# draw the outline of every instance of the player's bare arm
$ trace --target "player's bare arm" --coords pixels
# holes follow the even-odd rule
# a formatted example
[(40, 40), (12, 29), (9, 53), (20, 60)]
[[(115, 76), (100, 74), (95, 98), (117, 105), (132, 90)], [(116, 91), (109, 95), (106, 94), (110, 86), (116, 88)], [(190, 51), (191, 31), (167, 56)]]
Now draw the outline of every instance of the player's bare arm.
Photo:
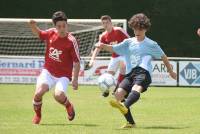
[(94, 63), (96, 57), (99, 53), (101, 49), (99, 48), (95, 48), (94, 52), (93, 53), (90, 61), (89, 66), (92, 67)]
[(112, 46), (113, 45), (105, 44), (100, 44), (96, 47), (98, 48), (112, 53), (114, 52)]
[(163, 62), (167, 68), (167, 70), (172, 78), (176, 80), (177, 78), (177, 74), (174, 72), (173, 71), (171, 64), (170, 64), (167, 56), (165, 54), (163, 57), (162, 55), (162, 60)]
[(78, 88), (78, 79), (80, 68), (80, 62), (75, 62), (74, 65), (73, 73), (72, 80), (72, 86), (74, 90), (77, 90)]
[(38, 36), (39, 37), (40, 30), (38, 26), (37, 25), (36, 21), (34, 20), (30, 20), (29, 23), (28, 23), (34, 35)]

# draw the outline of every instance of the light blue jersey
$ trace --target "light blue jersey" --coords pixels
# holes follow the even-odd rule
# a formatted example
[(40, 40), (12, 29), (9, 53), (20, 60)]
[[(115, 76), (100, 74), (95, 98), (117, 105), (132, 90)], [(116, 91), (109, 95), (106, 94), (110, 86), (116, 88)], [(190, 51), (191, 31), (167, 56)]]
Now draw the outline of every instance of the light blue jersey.
[(158, 44), (154, 41), (146, 37), (145, 38), (143, 41), (139, 42), (137, 40), (134, 36), (133, 38), (126, 39), (122, 42), (118, 44), (111, 46), (113, 47), (113, 51), (119, 55), (123, 55), (125, 57), (126, 65), (126, 74), (128, 74), (133, 68), (137, 67), (141, 67), (148, 71), (149, 71), (150, 75), (152, 71), (152, 67), (151, 63), (152, 59), (159, 59), (163, 56), (165, 55), (165, 54)]

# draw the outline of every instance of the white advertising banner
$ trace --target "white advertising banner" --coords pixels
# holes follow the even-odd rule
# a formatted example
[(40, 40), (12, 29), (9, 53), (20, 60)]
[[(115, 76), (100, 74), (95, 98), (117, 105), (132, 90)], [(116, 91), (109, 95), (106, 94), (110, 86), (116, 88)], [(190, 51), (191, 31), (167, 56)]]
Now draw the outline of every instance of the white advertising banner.
[[(39, 75), (44, 63), (44, 59), (42, 58), (2, 58), (1, 56), (0, 61), (0, 83), (36, 83), (37, 77)], [(84, 70), (84, 64), (87, 62), (83, 60), (81, 62), (81, 69), (79, 75), (79, 83), (82, 84), (97, 84), (98, 77), (102, 74), (106, 72), (108, 64), (110, 60), (96, 60), (92, 68), (87, 69), (89, 70)], [(162, 62), (163, 61), (153, 61), (152, 64), (153, 69), (152, 76), (152, 85), (156, 85), (160, 86), (164, 85), (165, 86), (176, 86), (177, 84), (176, 80), (173, 80), (169, 75), (165, 66)], [(171, 61), (172, 67), (173, 65), (173, 69), (176, 73), (177, 67), (177, 65), (175, 61)]]
[[(82, 75), (79, 75), (79, 83), (82, 84), (97, 84), (98, 80), (98, 77), (102, 74), (106, 72), (108, 66), (109, 60), (96, 60), (93, 66), (94, 67), (89, 68), (91, 69), (86, 70), (82, 69)], [(83, 62), (82, 60), (83, 64), (81, 65), (84, 65), (84, 60)]]
[[(177, 86), (177, 81), (171, 78), (168, 73), (166, 67), (162, 61), (153, 61), (152, 64), (152, 84), (150, 85), (159, 86)], [(83, 77), (80, 82), (82, 84), (97, 84), (97, 80), (99, 76), (103, 73), (105, 73), (109, 62), (109, 60), (97, 60), (92, 68), (89, 69), (84, 71), (84, 75), (80, 76)], [(174, 73), (175, 72), (177, 72), (177, 62), (173, 61), (170, 61), (171, 64), (173, 68)], [(117, 75), (116, 76), (117, 78)]]
[(39, 74), (44, 63), (44, 59), (38, 58), (30, 59), (24, 58), (0, 58), (0, 83), (35, 83), (36, 81), (36, 79)]
[(200, 61), (179, 61), (179, 85), (182, 86), (200, 86)]
[[(37, 78), (40, 73), (42, 68), (43, 68), (44, 62), (44, 58), (9, 58), (1, 57), (0, 60), (0, 83), (28, 83), (26, 84), (32, 83), (36, 83)], [(92, 68), (89, 69), (84, 71), (84, 66), (85, 62), (83, 59), (81, 62), (81, 67), (79, 75), (79, 83), (82, 84), (97, 84), (97, 82), (98, 76), (99, 76), (106, 71), (109, 60), (97, 60)]]
[[(177, 81), (171, 78), (168, 72), (167, 73), (167, 69), (166, 67), (162, 61), (152, 61), (152, 84), (150, 85), (159, 86), (177, 86)], [(170, 61), (170, 63), (173, 69), (173, 71), (177, 73), (177, 62), (175, 61)]]
[[(38, 77), (44, 64), (44, 58), (2, 58), (1, 56), (0, 61), (0, 83), (26, 83), (28, 84), (32, 83), (36, 83)], [(81, 67), (79, 77), (80, 82), (83, 82), (84, 84), (84, 64), (82, 60), (81, 62)]]

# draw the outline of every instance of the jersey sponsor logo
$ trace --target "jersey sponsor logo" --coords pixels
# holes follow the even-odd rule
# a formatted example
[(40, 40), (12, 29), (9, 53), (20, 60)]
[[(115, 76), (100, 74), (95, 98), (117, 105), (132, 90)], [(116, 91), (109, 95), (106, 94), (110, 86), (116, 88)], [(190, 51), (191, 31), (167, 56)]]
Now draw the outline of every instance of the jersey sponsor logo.
[(50, 47), (49, 52), (49, 57), (54, 60), (60, 62), (61, 62), (60, 57), (60, 56), (62, 53), (62, 51), (54, 48), (52, 47)]
[(110, 45), (114, 45), (118, 43), (117, 41), (114, 41), (109, 43)]
[(130, 57), (132, 67), (136, 67), (139, 62), (141, 58), (140, 55), (137, 54), (133, 55), (133, 53)]

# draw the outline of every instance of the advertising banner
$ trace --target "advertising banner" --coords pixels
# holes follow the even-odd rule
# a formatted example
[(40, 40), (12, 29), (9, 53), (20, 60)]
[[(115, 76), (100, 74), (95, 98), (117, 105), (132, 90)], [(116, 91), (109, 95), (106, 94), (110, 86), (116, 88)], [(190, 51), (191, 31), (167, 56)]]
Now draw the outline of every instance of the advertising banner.
[[(152, 61), (152, 84), (150, 85), (161, 86), (177, 86), (177, 80), (172, 79), (167, 71), (167, 69), (163, 62), (161, 61)], [(170, 61), (170, 63), (172, 67), (174, 72), (177, 73), (177, 62), (175, 61)]]
[[(39, 75), (44, 63), (44, 58), (13, 58), (0, 57), (0, 83), (36, 83), (37, 77)], [(82, 84), (97, 84), (98, 78), (101, 74), (105, 73), (110, 60), (96, 60), (96, 61), (92, 67), (86, 70), (84, 70), (84, 65), (85, 67), (86, 62), (83, 58), (81, 61), (81, 69), (79, 75), (79, 83)], [(185, 62), (180, 62), (180, 73), (179, 71), (180, 79), (180, 85), (186, 86), (190, 85), (194, 86), (195, 85), (200, 85), (200, 70), (200, 62), (187, 62), (183, 61)], [(150, 85), (159, 86), (177, 86), (177, 81), (172, 79), (169, 75), (166, 67), (163, 63), (162, 61), (153, 61), (152, 64), (152, 84)], [(171, 64), (173, 68), (174, 72), (177, 72), (177, 61), (170, 61)], [(118, 72), (117, 72), (116, 77), (117, 79), (118, 73)]]
[(200, 86), (200, 61), (179, 61), (179, 85), (182, 86)]

